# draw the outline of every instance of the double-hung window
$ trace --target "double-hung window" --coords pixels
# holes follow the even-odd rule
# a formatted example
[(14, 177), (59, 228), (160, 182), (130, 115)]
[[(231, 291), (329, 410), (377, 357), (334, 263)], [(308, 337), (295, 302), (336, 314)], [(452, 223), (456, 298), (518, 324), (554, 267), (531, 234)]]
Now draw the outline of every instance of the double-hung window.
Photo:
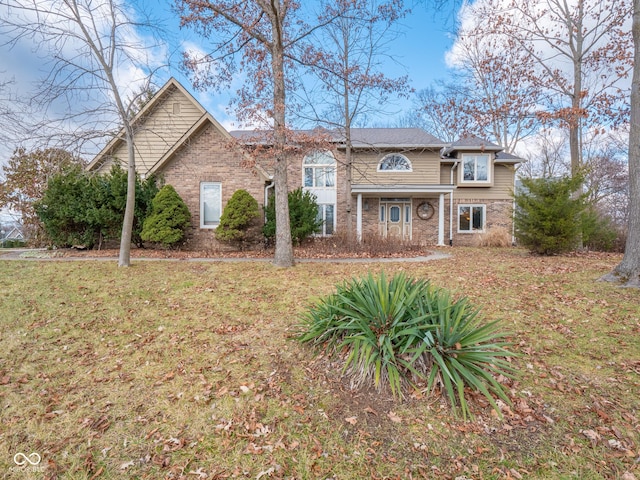
[(485, 205), (459, 205), (458, 210), (458, 216), (459, 220), (458, 231), (461, 233), (471, 233), (484, 231), (486, 218), (486, 209)]
[(217, 182), (202, 182), (200, 185), (200, 228), (216, 228), (219, 224), (222, 211), (222, 198), (221, 183)]
[(491, 165), (490, 160), (490, 156), (486, 154), (469, 155), (465, 154), (462, 159), (462, 164), (461, 183), (488, 183), (491, 181), (490, 174), (490, 169)]

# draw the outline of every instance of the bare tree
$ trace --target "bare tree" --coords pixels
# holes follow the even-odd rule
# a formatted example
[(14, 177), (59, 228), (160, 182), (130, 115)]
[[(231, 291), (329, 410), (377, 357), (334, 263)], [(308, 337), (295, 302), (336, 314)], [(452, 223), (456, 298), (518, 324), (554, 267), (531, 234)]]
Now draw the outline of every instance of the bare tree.
[(626, 94), (622, 82), (632, 67), (631, 40), (628, 34), (627, 21), (631, 11), (631, 0), (542, 0), (537, 2), (517, 0), (485, 0), (476, 4), (471, 9), (472, 16), (481, 19), (476, 28), (477, 34), (504, 35), (519, 46), (533, 61), (535, 68), (526, 79), (537, 86), (546, 99), (546, 112), (539, 112), (539, 117), (549, 122), (557, 122), (568, 130), (572, 172), (576, 172), (582, 164), (582, 133), (590, 127), (622, 123), (628, 113), (625, 101)]
[(285, 267), (293, 265), (294, 261), (288, 209), (287, 167), (290, 148), (295, 144), (287, 124), (288, 94), (296, 84), (293, 60), (301, 58), (305, 43), (313, 32), (331, 21), (331, 17), (311, 23), (307, 21), (310, 16), (295, 0), (226, 0), (222, 1), (176, 0), (176, 8), (181, 17), (181, 24), (194, 29), (212, 42), (212, 51), (203, 55), (186, 54), (185, 65), (194, 75), (194, 86), (200, 89), (229, 87), (232, 78), (242, 70), (246, 75), (245, 82), (238, 92), (235, 107), (240, 121), (262, 126), (269, 141), (274, 161), (274, 177), (276, 201), (276, 239), (274, 265)]
[[(118, 266), (129, 266), (135, 198), (135, 159), (134, 138), (135, 128), (131, 114), (137, 100), (130, 87), (145, 85), (137, 91), (147, 91), (153, 74), (150, 58), (158, 43), (143, 34), (157, 33), (158, 21), (152, 21), (140, 11), (134, 11), (127, 3), (117, 0), (65, 0), (54, 2), (35, 0), (0, 0), (0, 6), (4, 11), (0, 16), (0, 28), (10, 39), (10, 45), (15, 45), (25, 39), (33, 42), (48, 62), (48, 73), (38, 88), (39, 93), (35, 100), (51, 109), (61, 108), (65, 112), (56, 123), (61, 130), (72, 131), (75, 140), (96, 136), (96, 132), (106, 133), (103, 120), (108, 120), (117, 126), (113, 131), (122, 131), (127, 145), (128, 157), (127, 161), (128, 183), (126, 207), (121, 236)], [(134, 71), (133, 78), (123, 78)]]
[[(389, 107), (392, 96), (408, 96), (411, 90), (408, 83), (408, 77), (391, 78), (384, 73), (385, 65), (393, 61), (388, 54), (388, 44), (399, 35), (394, 29), (397, 22), (409, 12), (398, 1), (376, 0), (339, 0), (322, 2), (322, 23), (327, 24), (324, 28), (314, 31), (304, 56), (300, 61), (319, 82), (318, 88), (303, 88), (302, 107), (297, 117), (302, 120), (325, 126), (342, 134), (345, 146), (345, 172), (347, 193), (351, 190), (353, 164), (352, 151), (352, 127), (362, 124), (370, 115), (383, 113)], [(352, 197), (348, 193), (346, 203), (347, 233), (352, 234)]]
[(525, 157), (528, 161), (521, 165), (518, 171), (520, 177), (529, 178), (552, 178), (568, 174), (570, 170), (570, 166), (567, 161), (568, 157), (568, 141), (566, 131), (562, 130), (541, 128), (529, 141), (529, 145), (526, 150)]
[(539, 100), (539, 90), (530, 80), (535, 64), (529, 53), (510, 37), (477, 32), (478, 23), (470, 27), (463, 24), (457, 33), (457, 40), (454, 48), (449, 54), (449, 62), (453, 64), (458, 74), (455, 82), (448, 85), (448, 90), (456, 95), (450, 98), (457, 100), (451, 107), (459, 110), (470, 119), (469, 127), (475, 135), (490, 139), (504, 148), (506, 152), (514, 152), (521, 141), (534, 133), (539, 126), (535, 114)]
[(629, 213), (628, 230), (624, 256), (621, 262), (608, 274), (600, 278), (606, 281), (622, 283), (626, 286), (640, 288), (640, 67), (640, 0), (633, 0), (633, 21), (632, 28), (634, 48), (634, 63), (630, 102), (629, 165)]

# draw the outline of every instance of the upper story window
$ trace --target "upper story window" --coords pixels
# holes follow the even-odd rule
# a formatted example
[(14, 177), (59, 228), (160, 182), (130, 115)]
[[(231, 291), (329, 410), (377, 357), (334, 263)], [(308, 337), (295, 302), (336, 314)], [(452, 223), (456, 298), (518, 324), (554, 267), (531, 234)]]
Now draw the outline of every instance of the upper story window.
[(463, 155), (462, 164), (462, 183), (483, 182), (490, 182), (490, 156), (487, 154), (479, 154), (477, 155)]
[(383, 157), (378, 165), (378, 171), (391, 171), (410, 172), (412, 171), (412, 167), (411, 163), (408, 158), (401, 154), (393, 153), (395, 154), (390, 154)]
[(303, 160), (303, 183), (304, 187), (321, 188), (335, 188), (335, 183), (336, 161), (331, 153), (326, 151), (318, 151), (305, 156)]

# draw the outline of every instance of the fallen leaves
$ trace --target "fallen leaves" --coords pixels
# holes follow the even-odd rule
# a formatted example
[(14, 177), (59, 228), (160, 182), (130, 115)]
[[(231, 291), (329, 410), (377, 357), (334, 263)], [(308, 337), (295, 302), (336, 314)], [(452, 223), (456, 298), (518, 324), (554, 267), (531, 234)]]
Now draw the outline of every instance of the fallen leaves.
[(402, 423), (402, 418), (392, 411), (387, 412), (387, 416), (392, 422), (397, 423)]

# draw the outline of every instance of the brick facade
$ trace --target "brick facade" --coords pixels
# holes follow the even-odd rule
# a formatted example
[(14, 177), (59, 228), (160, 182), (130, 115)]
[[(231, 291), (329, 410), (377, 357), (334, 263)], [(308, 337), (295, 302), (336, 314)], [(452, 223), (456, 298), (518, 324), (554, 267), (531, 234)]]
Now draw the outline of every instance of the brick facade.
[(222, 208), (237, 189), (246, 189), (257, 201), (262, 209), (264, 201), (264, 180), (254, 169), (245, 167), (246, 158), (238, 148), (229, 148), (229, 141), (212, 124), (208, 124), (202, 130), (192, 137), (175, 155), (173, 159), (158, 173), (164, 182), (173, 186), (186, 203), (191, 213), (191, 227), (187, 233), (187, 246), (193, 249), (216, 250), (230, 248), (215, 240), (214, 229), (208, 228), (200, 228), (200, 182), (220, 182), (222, 186)]

